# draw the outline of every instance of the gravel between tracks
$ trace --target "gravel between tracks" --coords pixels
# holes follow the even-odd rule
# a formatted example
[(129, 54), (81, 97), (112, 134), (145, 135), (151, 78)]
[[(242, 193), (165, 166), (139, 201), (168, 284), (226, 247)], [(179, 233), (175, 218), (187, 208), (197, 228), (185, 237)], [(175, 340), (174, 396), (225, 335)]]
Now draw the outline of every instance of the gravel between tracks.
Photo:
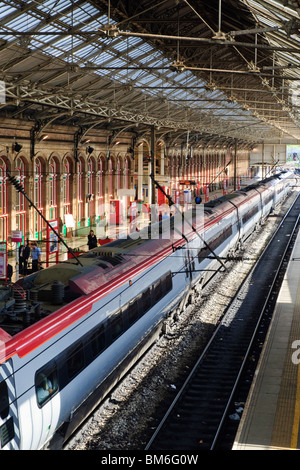
[[(201, 298), (195, 300), (194, 304), (188, 306), (169, 332), (159, 340), (133, 369), (130, 373), (93, 414), (77, 434), (69, 443), (65, 450), (143, 450), (154, 430), (178, 391), (201, 351), (205, 346), (218, 322), (242, 281), (248, 272), (274, 232), (281, 218), (271, 216), (261, 228), (249, 238), (243, 252), (243, 261), (230, 262), (226, 273), (219, 273), (211, 283), (203, 290)], [(297, 196), (298, 192), (294, 191), (275, 213), (282, 216)]]

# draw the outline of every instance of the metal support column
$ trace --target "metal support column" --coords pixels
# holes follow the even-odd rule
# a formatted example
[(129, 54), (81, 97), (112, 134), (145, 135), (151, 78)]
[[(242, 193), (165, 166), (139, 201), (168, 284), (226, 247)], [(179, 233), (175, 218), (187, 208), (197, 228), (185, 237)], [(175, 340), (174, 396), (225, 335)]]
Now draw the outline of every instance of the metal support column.
[(155, 130), (154, 126), (151, 126), (151, 176), (151, 183), (152, 181), (151, 188), (151, 205), (153, 205), (156, 203), (155, 192), (155, 185), (154, 181), (155, 177)]

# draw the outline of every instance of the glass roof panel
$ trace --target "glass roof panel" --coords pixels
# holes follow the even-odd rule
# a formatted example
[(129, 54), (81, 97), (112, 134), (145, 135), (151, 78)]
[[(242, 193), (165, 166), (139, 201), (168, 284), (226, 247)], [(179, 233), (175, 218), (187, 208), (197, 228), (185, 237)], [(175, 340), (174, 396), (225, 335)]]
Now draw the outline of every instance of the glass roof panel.
[[(95, 46), (93, 44), (89, 44), (76, 51), (76, 57), (80, 58), (82, 57), (86, 62), (89, 58), (89, 54), (94, 54), (95, 50)], [(93, 58), (93, 63), (97, 63), (98, 62), (94, 59)], [(82, 64), (80, 65), (85, 65), (83, 64)]]
[(72, 5), (72, 1), (70, 0), (45, 0), (44, 2), (39, 5), (39, 9), (48, 13), (52, 13), (55, 11), (60, 11)]
[(26, 13), (24, 13), (10, 21), (5, 23), (5, 27), (9, 30), (28, 31), (32, 29), (37, 26), (40, 22), (40, 19), (33, 17)]
[(87, 22), (90, 16), (92, 16), (98, 13), (99, 15), (99, 10), (95, 9), (91, 4), (87, 3), (85, 3), (85, 4), (76, 8), (75, 8), (65, 16), (63, 21), (70, 26), (78, 24), (83, 22)]
[[(229, 103), (224, 101), (217, 104), (212, 101), (218, 98), (227, 98), (218, 90), (211, 90), (203, 88), (206, 82), (187, 69), (182, 74), (171, 69), (171, 60), (165, 57), (162, 51), (157, 50), (150, 44), (138, 37), (122, 37), (110, 38), (96, 35), (92, 37), (81, 33), (95, 30), (108, 23), (108, 17), (104, 15), (88, 1), (78, 4), (70, 0), (32, 0), (30, 8), (25, 12), (20, 11), (12, 20), (5, 24), (5, 17), (19, 11), (15, 8), (0, 2), (0, 15), (3, 19), (3, 29), (8, 33), (0, 38), (13, 42), (20, 41), (16, 32), (25, 32), (35, 29), (40, 33), (57, 33), (53, 35), (30, 35), (30, 48), (34, 53), (34, 48), (45, 54), (68, 61), (72, 50), (72, 59), (81, 66), (90, 65), (99, 65), (99, 70), (92, 71), (98, 75), (108, 77), (115, 81), (122, 83), (129, 83), (140, 87), (137, 93), (141, 92), (141, 98), (147, 94), (160, 99), (165, 98), (172, 100), (172, 105), (182, 113), (183, 109), (193, 108), (192, 115), (197, 115), (194, 109), (204, 109), (217, 115), (221, 115), (225, 119), (240, 119), (233, 114), (242, 108), (236, 103)], [(277, 25), (275, 17), (267, 15), (268, 11), (260, 2), (249, 0), (252, 5), (258, 8), (258, 14), (261, 22), (270, 25)], [(61, 35), (59, 33), (69, 31), (70, 27), (74, 28), (75, 34), (71, 36)], [(53, 22), (46, 25), (45, 20)], [(111, 19), (109, 24), (116, 24)], [(15, 36), (9, 33), (15, 31)]]
[(9, 6), (5, 4), (2, 3), (4, 2), (0, 2), (0, 15), (1, 23), (5, 23), (5, 18), (10, 15), (17, 11), (17, 8), (12, 7), (14, 6)]
[(82, 40), (73, 36), (63, 36), (62, 38), (57, 40), (53, 46), (65, 52), (69, 50), (74, 49), (77, 45), (82, 44)]
[(90, 21), (86, 21), (86, 24), (82, 25), (80, 29), (82, 30), (80, 31), (88, 31), (95, 30), (105, 23), (105, 22), (107, 19), (107, 18), (104, 14), (103, 16), (99, 16), (99, 17), (96, 21), (96, 19)]

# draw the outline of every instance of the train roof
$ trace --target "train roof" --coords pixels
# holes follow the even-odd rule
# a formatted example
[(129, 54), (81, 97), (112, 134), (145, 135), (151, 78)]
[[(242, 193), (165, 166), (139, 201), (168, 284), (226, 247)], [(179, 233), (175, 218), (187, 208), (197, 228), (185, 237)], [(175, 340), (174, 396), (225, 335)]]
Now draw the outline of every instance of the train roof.
[[(111, 292), (119, 286), (128, 284), (129, 280), (145, 271), (181, 246), (196, 233), (191, 228), (186, 237), (177, 237), (175, 241), (159, 238), (160, 224), (156, 224), (150, 228), (146, 228), (142, 234), (113, 241), (104, 246), (95, 248), (79, 256), (80, 264), (76, 258), (57, 264), (21, 279), (14, 285), (8, 286), (0, 285), (0, 346), (6, 350), (2, 354), (2, 359), (17, 353), (21, 356), (34, 347), (68, 326), (91, 310), (93, 303)], [(233, 206), (225, 203), (238, 198), (242, 198), (246, 201), (249, 195), (247, 191), (230, 194), (204, 205), (204, 209), (209, 210), (205, 215), (204, 223), (198, 225), (203, 229), (207, 228), (223, 217), (225, 213), (234, 210)], [(30, 309), (30, 321), (25, 317), (12, 314), (8, 319), (3, 313), (9, 311), (14, 304), (25, 302), (25, 297)], [(198, 228), (194, 220), (192, 226)], [(60, 299), (62, 291), (64, 297)]]
[[(1, 319), (4, 311), (0, 311), (0, 362), (17, 353), (21, 357), (42, 343), (90, 312), (93, 304), (122, 285), (129, 285), (129, 280), (142, 273), (164, 257), (173, 251), (169, 243), (162, 243), (162, 240), (154, 240), (151, 246), (151, 251), (140, 252), (141, 257), (129, 256), (132, 251), (129, 247), (142, 247), (138, 240), (122, 240), (123, 244), (128, 242), (127, 259), (118, 253), (116, 243), (112, 243), (110, 247), (95, 249), (80, 256), (81, 267), (75, 260), (63, 262), (22, 279), (17, 285), (0, 287), (0, 306), (7, 305), (13, 301), (22, 303), (26, 300), (22, 296), (22, 292), (29, 292), (27, 300), (30, 308), (30, 322), (26, 322), (22, 313), (18, 316), (13, 313), (10, 319)], [(63, 285), (63, 301), (57, 298), (61, 294), (52, 288)], [(100, 259), (102, 264), (104, 259), (115, 260), (110, 263), (106, 260), (107, 268), (98, 265)], [(109, 257), (109, 250), (116, 251)], [(37, 309), (42, 305), (42, 310)]]
[(211, 209), (216, 208), (222, 204), (232, 201), (237, 201), (242, 196), (246, 196), (252, 191), (259, 191), (260, 189), (264, 190), (271, 182), (271, 185), (276, 184), (278, 180), (286, 176), (288, 172), (284, 171), (279, 172), (281, 173), (276, 174), (264, 179), (252, 184), (246, 186), (238, 191), (232, 192), (210, 201), (204, 204), (205, 209)]

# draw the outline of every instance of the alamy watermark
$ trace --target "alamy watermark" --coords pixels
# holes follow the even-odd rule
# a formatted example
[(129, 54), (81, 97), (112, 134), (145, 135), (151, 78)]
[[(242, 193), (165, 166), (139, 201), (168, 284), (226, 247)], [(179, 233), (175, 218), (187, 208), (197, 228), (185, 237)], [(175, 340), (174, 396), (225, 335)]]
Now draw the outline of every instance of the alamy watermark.
[(103, 238), (120, 239), (129, 237), (132, 239), (160, 239), (177, 240), (184, 237), (189, 238), (192, 232), (198, 231), (202, 231), (204, 219), (204, 208), (203, 204), (170, 205), (162, 204), (153, 204), (150, 209), (146, 204), (141, 204), (137, 207), (130, 207), (128, 212), (123, 210), (117, 211), (113, 203), (100, 205), (98, 208), (99, 214), (103, 214), (95, 229), (97, 238)]
[(291, 347), (293, 348), (291, 349), (295, 349), (295, 351), (292, 355), (292, 363), (295, 365), (299, 365), (300, 363), (300, 340), (298, 339), (299, 340), (294, 340)]

